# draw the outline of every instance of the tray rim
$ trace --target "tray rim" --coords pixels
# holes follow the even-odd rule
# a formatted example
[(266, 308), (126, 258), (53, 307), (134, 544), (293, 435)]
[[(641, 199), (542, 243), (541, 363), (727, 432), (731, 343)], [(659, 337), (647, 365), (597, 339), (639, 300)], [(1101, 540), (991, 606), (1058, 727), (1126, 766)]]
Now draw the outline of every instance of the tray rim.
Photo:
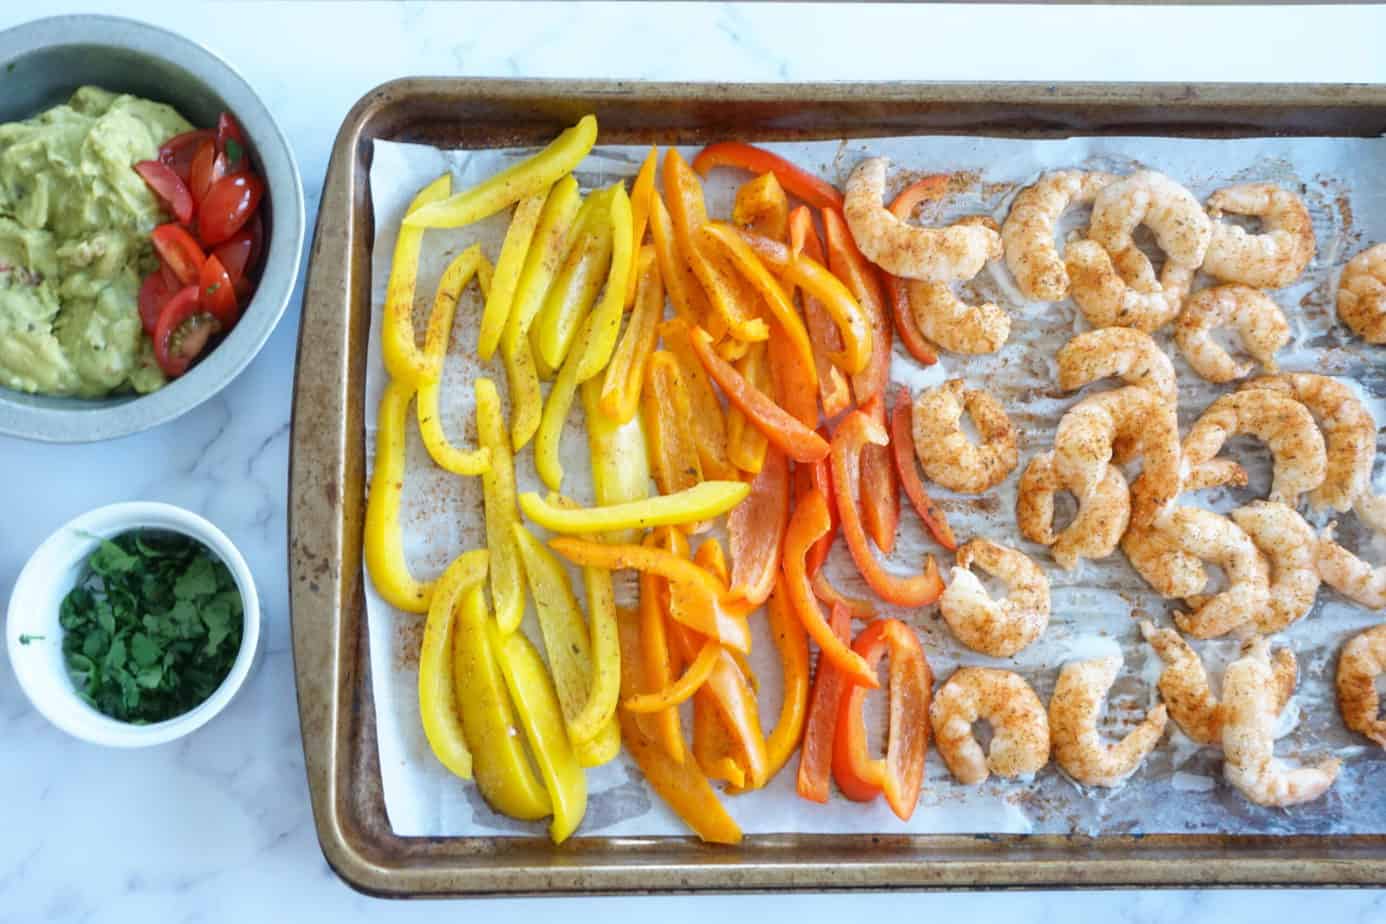
[[(364, 357), (351, 352), (354, 299), (369, 298), (369, 261), (362, 259), (363, 240), (374, 232), (355, 209), (368, 199), (368, 142), (405, 123), (401, 109), (420, 99), (433, 104), (546, 102), (526, 119), (556, 125), (550, 113), (604, 99), (644, 105), (698, 100), (734, 106), (783, 105), (841, 107), (847, 102), (910, 108), (1012, 106), (1141, 108), (1170, 107), (1177, 112), (1333, 110), (1374, 112), (1386, 128), (1386, 84), (985, 83), (947, 82), (721, 84), (469, 78), (404, 78), (387, 82), (364, 94), (347, 114), (333, 144), (314, 233), (297, 350), (291, 428), (288, 534), (290, 598), (295, 674), (306, 770), (318, 839), (327, 862), (348, 885), (368, 894), (387, 896), (647, 893), (651, 892), (955, 888), (1264, 885), (1365, 885), (1386, 883), (1386, 836), (1310, 837), (1152, 835), (1147, 837), (781, 835), (749, 836), (741, 849), (707, 848), (691, 838), (579, 838), (563, 849), (505, 838), (399, 838), (390, 833), (387, 840), (428, 844), (509, 841), (521, 856), (489, 867), (463, 855), (403, 862), (372, 842), (358, 826), (342, 776), (349, 768), (352, 726), (374, 710), (363, 663), (365, 640), (350, 611), (360, 612), (360, 508), (363, 474), (360, 401), (349, 392), (353, 375), (363, 379)], [(584, 865), (579, 851), (612, 842), (657, 853), (650, 862), (630, 863), (608, 848)], [(737, 864), (731, 854), (764, 847), (770, 858)], [(889, 860), (859, 853), (862, 844), (896, 853)], [(794, 859), (797, 839), (812, 842), (809, 860)], [(1191, 882), (1188, 861), (1198, 861)]]

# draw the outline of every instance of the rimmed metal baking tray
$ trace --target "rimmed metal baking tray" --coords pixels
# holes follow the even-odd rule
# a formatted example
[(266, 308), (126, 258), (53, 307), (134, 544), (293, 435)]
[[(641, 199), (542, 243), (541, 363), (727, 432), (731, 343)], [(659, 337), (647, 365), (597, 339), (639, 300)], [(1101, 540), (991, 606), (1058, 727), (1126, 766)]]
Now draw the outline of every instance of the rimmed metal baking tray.
[(935, 134), (981, 134), (1039, 138), (1105, 134), (1219, 138), (1297, 135), (1372, 137), (1386, 133), (1386, 85), (915, 83), (745, 85), (406, 78), (368, 92), (349, 113), (337, 138), (324, 185), (301, 321), (291, 435), (289, 542), (294, 655), (306, 767), (319, 840), (328, 862), (352, 887), (389, 896), (737, 890), (1279, 884), (1386, 884), (1386, 836), (1018, 836), (756, 835), (734, 848), (703, 845), (690, 837), (578, 837), (559, 847), (540, 837), (404, 838), (391, 832), (383, 803), (364, 624), (361, 553), (365, 485), (363, 403), (370, 307), (370, 253), (374, 233), (368, 171), (375, 139), (478, 148), (542, 143), (586, 112), (597, 112), (605, 143), (697, 143), (729, 137), (748, 140), (800, 140)]

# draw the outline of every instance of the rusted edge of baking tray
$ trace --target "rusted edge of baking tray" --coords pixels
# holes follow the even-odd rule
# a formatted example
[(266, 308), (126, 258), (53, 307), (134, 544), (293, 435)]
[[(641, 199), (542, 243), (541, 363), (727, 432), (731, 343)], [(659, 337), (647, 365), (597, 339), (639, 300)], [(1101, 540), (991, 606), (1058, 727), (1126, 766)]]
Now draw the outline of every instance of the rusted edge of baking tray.
[(327, 861), (349, 884), (368, 893), (392, 896), (729, 890), (1386, 883), (1386, 837), (1117, 836), (749, 836), (739, 848), (709, 847), (691, 838), (577, 838), (558, 848), (539, 838), (402, 838), (391, 832), (383, 805), (363, 619), (360, 554), (364, 500), (363, 389), (370, 306), (370, 250), (373, 232), (368, 175), (373, 138), (463, 147), (539, 144), (587, 111), (598, 113), (604, 143), (693, 143), (732, 135), (753, 140), (972, 133), (1043, 137), (1076, 134), (1143, 134), (1224, 137), (1256, 135), (1379, 135), (1386, 131), (1386, 85), (872, 84), (752, 85), (437, 79), (407, 79), (386, 84), (363, 97), (349, 113), (336, 141), (323, 191), (302, 315), (293, 406), (289, 507), (290, 582), (295, 666), (306, 766), (318, 835)]

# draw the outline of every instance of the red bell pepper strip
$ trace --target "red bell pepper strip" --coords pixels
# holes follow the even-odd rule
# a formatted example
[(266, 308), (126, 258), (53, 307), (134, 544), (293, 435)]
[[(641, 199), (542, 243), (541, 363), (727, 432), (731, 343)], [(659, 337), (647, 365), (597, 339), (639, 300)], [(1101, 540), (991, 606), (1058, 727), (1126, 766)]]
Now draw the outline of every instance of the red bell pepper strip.
[[(841, 700), (851, 684), (841, 670), (821, 657), (814, 679), (808, 709), (795, 788), (799, 796), (810, 801), (826, 803), (830, 794), (829, 783), (833, 760), (834, 740)], [(835, 607), (832, 613), (831, 632), (844, 644), (851, 637), (851, 615), (845, 608)]]
[(715, 353), (710, 335), (701, 328), (694, 328), (690, 333), (689, 340), (699, 362), (728, 398), (767, 439), (770, 443), (783, 451), (796, 462), (814, 462), (826, 457), (829, 445), (812, 430), (805, 426), (762, 392), (753, 386), (728, 363)]
[(828, 530), (830, 523), (826, 500), (815, 488), (800, 499), (792, 515), (785, 541), (783, 570), (790, 601), (809, 635), (818, 645), (826, 661), (839, 666), (852, 681), (874, 689), (878, 684), (875, 674), (860, 656), (851, 651), (847, 645), (835, 635), (825, 619), (814, 594), (811, 581), (805, 570), (805, 555), (811, 545)]
[[(814, 352), (818, 383), (818, 391), (825, 417), (832, 418), (846, 410), (852, 403), (847, 377), (832, 361), (833, 355), (840, 355), (843, 348), (841, 335), (823, 303), (809, 291), (803, 290), (802, 303), (806, 324), (815, 348)], [(792, 256), (796, 257), (801, 253), (820, 264), (825, 262), (822, 245), (813, 224), (812, 213), (806, 206), (800, 206), (790, 214), (790, 248)]]
[(858, 249), (840, 212), (826, 209), (823, 213), (829, 268), (849, 289), (866, 315), (872, 331), (871, 359), (863, 370), (852, 377), (853, 393), (859, 406), (883, 392), (889, 379), (892, 344), (892, 326), (877, 270)]
[(910, 392), (906, 386), (900, 386), (891, 415), (891, 447), (898, 478), (913, 506), (936, 541), (949, 551), (956, 551), (957, 543), (945, 514), (930, 498), (916, 469), (913, 450)]
[(692, 166), (697, 173), (705, 177), (713, 169), (719, 167), (736, 167), (758, 175), (771, 171), (785, 189), (792, 195), (811, 206), (822, 209), (831, 208), (842, 209), (843, 196), (837, 189), (826, 181), (803, 170), (789, 161), (767, 150), (742, 142), (722, 142), (707, 146), (695, 157)]
[[(817, 574), (829, 554), (839, 529), (839, 519), (835, 504), (835, 497), (832, 487), (831, 461), (829, 457), (813, 464), (799, 466), (798, 470), (803, 472), (806, 480), (796, 491), (796, 503), (800, 500), (809, 487), (816, 488), (822, 495), (829, 509), (830, 524), (828, 532), (812, 546), (806, 558), (806, 570), (811, 577)], [(820, 427), (817, 432), (826, 440), (831, 440), (831, 435), (825, 427)]]
[(768, 448), (761, 470), (752, 481), (750, 495), (728, 513), (727, 526), (732, 563), (730, 598), (744, 600), (749, 606), (759, 606), (771, 595), (779, 572), (790, 501), (789, 468), (784, 454), (776, 448)]
[(904, 577), (887, 572), (876, 559), (871, 549), (859, 512), (859, 502), (852, 489), (860, 483), (861, 449), (868, 444), (887, 446), (888, 440), (885, 428), (861, 411), (853, 411), (839, 426), (832, 442), (832, 461), (834, 488), (842, 530), (853, 558), (864, 579), (881, 598), (896, 605), (918, 607), (928, 605), (938, 599), (944, 588), (934, 557), (929, 554), (924, 573)]
[[(774, 400), (793, 416), (807, 427), (816, 427), (819, 421), (818, 386), (806, 373), (805, 367), (788, 339), (779, 335), (780, 331), (776, 327), (766, 345), (766, 355), (773, 391)], [(827, 368), (842, 378), (840, 371), (828, 364)], [(818, 361), (819, 351), (814, 350), (815, 365)]]
[[(899, 278), (889, 274), (883, 274), (888, 303), (894, 318), (896, 330), (907, 350), (916, 360), (925, 365), (936, 364), (938, 356), (934, 348), (920, 331), (913, 315), (906, 285)], [(894, 215), (902, 220), (907, 220), (921, 201), (939, 197), (946, 189), (948, 178), (947, 174), (934, 174), (917, 180), (902, 191), (891, 204), (890, 209)]]
[[(862, 501), (861, 511), (864, 525), (875, 544), (884, 554), (890, 554), (894, 549), (900, 514), (900, 500), (895, 469), (889, 446), (866, 445), (862, 448), (860, 496)], [(889, 435), (884, 396), (878, 393), (864, 403), (861, 408)]]
[(875, 667), (888, 650), (890, 658), (889, 692), (889, 717), (885, 758), (869, 758), (863, 707), (867, 691), (858, 685), (850, 688), (841, 699), (836, 723), (833, 751), (833, 776), (845, 795), (862, 802), (883, 791), (893, 812), (902, 820), (909, 820), (916, 806), (922, 781), (928, 741), (929, 711), (932, 694), (932, 672), (915, 632), (900, 620), (888, 619), (872, 622), (858, 636), (852, 648)]

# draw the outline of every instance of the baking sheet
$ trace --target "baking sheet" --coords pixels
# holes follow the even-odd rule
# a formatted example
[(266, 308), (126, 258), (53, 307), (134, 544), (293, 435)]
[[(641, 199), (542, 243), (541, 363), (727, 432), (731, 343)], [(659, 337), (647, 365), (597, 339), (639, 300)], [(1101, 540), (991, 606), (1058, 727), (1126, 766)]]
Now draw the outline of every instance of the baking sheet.
[[(1332, 751), (1348, 763), (1339, 782), (1323, 800), (1288, 811), (1257, 808), (1220, 781), (1220, 754), (1196, 747), (1174, 727), (1134, 777), (1118, 790), (1083, 790), (1050, 766), (1028, 783), (991, 780), (979, 787), (960, 787), (931, 753), (918, 810), (908, 824), (896, 820), (881, 800), (863, 806), (838, 797), (819, 807), (796, 798), (789, 769), (759, 792), (726, 800), (746, 833), (1386, 833), (1386, 806), (1368, 795), (1386, 781), (1386, 760), (1342, 727), (1331, 694), (1336, 650), (1349, 635), (1377, 619), (1324, 588), (1313, 613), (1276, 639), (1300, 656), (1300, 686), (1281, 723), (1280, 755), (1292, 759)], [(1272, 139), (1201, 141), (1126, 137), (1049, 141), (940, 137), (769, 145), (797, 162), (840, 182), (860, 156), (885, 153), (897, 163), (896, 185), (919, 173), (956, 172), (955, 193), (922, 219), (942, 221), (981, 211), (1003, 220), (1015, 191), (1046, 170), (1076, 166), (1124, 172), (1142, 165), (1172, 174), (1201, 198), (1228, 182), (1268, 179), (1301, 190), (1313, 216), (1320, 250), (1303, 279), (1275, 295), (1293, 326), (1294, 341), (1280, 356), (1282, 369), (1325, 371), (1357, 381), (1380, 422), (1386, 381), (1369, 348), (1348, 337), (1332, 313), (1337, 268), (1367, 242), (1386, 239), (1386, 183), (1372, 172), (1386, 149), (1382, 140)], [(1021, 436), (1021, 466), (996, 490), (976, 499), (934, 490), (961, 540), (976, 535), (1020, 547), (1042, 564), (1052, 581), (1053, 617), (1043, 638), (1015, 658), (1000, 660), (969, 653), (954, 641), (933, 607), (914, 612), (882, 610), (917, 625), (939, 681), (960, 664), (993, 664), (1018, 670), (1046, 701), (1064, 661), (1118, 652), (1126, 658), (1103, 728), (1121, 735), (1155, 702), (1159, 661), (1138, 636), (1136, 617), (1166, 622), (1175, 604), (1150, 592), (1119, 554), (1068, 574), (1055, 566), (1044, 548), (1020, 540), (1014, 524), (1015, 482), (1029, 457), (1050, 447), (1057, 419), (1074, 400), (1054, 388), (1054, 351), (1085, 325), (1071, 303), (1026, 303), (998, 260), (964, 290), (1007, 306), (1015, 319), (1011, 339), (997, 355), (982, 357), (949, 356), (924, 370), (897, 349), (891, 378), (916, 390), (955, 376), (992, 390), (1004, 403)], [(431, 755), (417, 710), (417, 653), (424, 617), (396, 612), (380, 599), (366, 578), (366, 603), (383, 791), (391, 827), (400, 836), (545, 835), (543, 824), (514, 822), (489, 811), (473, 785), (452, 778)], [(454, 189), (478, 181), (527, 151), (457, 152), (377, 141), (370, 174), (375, 221), (371, 345), (367, 363), (367, 456), (373, 456), (375, 416), (385, 374), (380, 360), (379, 322), (396, 230), (411, 195), (445, 169), (454, 172)], [(421, 576), (437, 575), (457, 553), (484, 543), (479, 480), (452, 477), (433, 466), (411, 428), (404, 508), (406, 553)], [(625, 756), (588, 772), (589, 809), (579, 834), (626, 835), (686, 834), (686, 829), (646, 788), (638, 771)], [(459, 305), (441, 394), (444, 429), (459, 444), (475, 444), (471, 381), (485, 373), (506, 390), (499, 361), (484, 371), (474, 355), (480, 300), (473, 286)], [(470, 228), (427, 233), (416, 300), (420, 324), (444, 265), (458, 250), (478, 240), (494, 261), (509, 216), (502, 214)], [(1264, 492), (1270, 478), (1263, 448), (1240, 439), (1227, 447), (1252, 474), (1250, 490), (1207, 492), (1184, 500), (1225, 512)], [(644, 148), (600, 147), (584, 164), (578, 178), (587, 190), (635, 172)], [(591, 501), (580, 409), (575, 409), (564, 434), (565, 493)], [(1199, 380), (1176, 354), (1165, 331), (1157, 337), (1175, 357), (1184, 428), (1226, 387)], [(762, 712), (768, 728), (778, 710), (778, 664), (763, 633), (751, 658), (763, 687)], [(916, 568), (925, 551), (936, 551), (907, 509), (893, 562), (902, 569)], [(739, 175), (720, 171), (707, 186), (710, 213), (726, 216)], [(835, 583), (852, 593), (865, 591), (840, 543), (827, 567)], [(1235, 642), (1194, 642), (1216, 684)], [(527, 450), (516, 459), (519, 490), (542, 490)], [(1342, 535), (1347, 543), (1364, 541), (1349, 517)]]

